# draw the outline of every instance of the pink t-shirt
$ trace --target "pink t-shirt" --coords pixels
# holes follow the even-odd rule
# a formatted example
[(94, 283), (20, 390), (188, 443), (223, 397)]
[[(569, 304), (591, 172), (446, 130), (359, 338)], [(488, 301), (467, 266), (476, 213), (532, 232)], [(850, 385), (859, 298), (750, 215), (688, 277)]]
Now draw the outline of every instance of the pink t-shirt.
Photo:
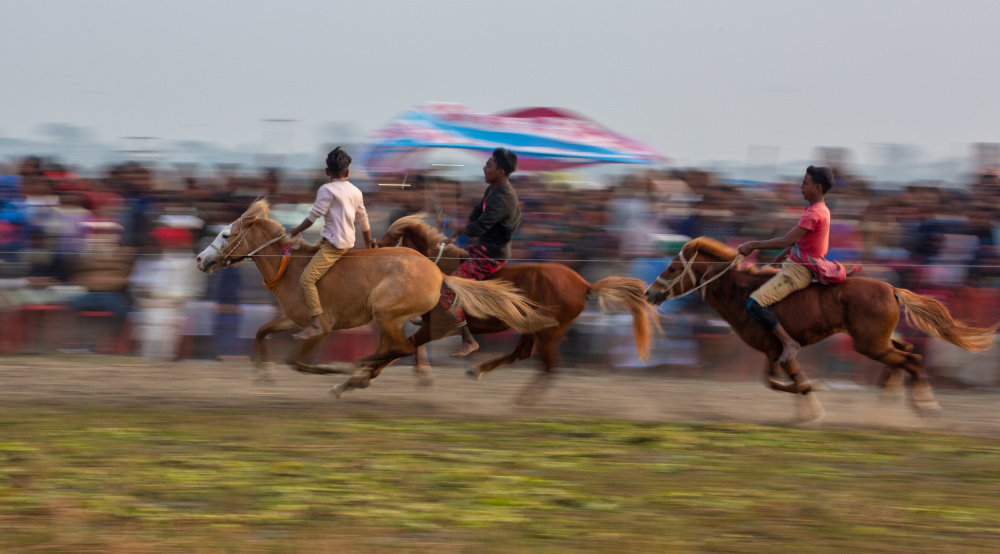
[(831, 215), (830, 211), (824, 202), (818, 202), (807, 207), (797, 225), (809, 231), (795, 242), (802, 253), (814, 258), (823, 259), (828, 252)]

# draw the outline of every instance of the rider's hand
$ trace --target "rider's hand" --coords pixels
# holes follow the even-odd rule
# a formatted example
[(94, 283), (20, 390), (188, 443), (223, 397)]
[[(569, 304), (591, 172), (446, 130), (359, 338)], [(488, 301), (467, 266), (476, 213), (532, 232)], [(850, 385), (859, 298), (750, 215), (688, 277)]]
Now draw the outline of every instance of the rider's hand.
[(370, 249), (374, 249), (377, 248), (377, 242), (375, 239), (371, 239), (371, 240), (368, 245), (369, 250)]
[(750, 242), (746, 242), (738, 246), (737, 250), (740, 255), (747, 256), (753, 252), (754, 248), (750, 244)]
[(301, 233), (301, 231), (298, 226), (296, 226), (289, 230), (289, 236), (293, 238)]

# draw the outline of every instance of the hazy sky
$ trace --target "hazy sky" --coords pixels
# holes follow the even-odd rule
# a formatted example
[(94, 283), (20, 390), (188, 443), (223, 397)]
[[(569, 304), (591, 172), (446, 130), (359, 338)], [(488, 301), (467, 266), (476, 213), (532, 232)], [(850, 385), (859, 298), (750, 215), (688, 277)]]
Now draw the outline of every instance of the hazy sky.
[(365, 133), (413, 105), (429, 101), (455, 101), (482, 113), (529, 106), (558, 106), (578, 111), (622, 133), (647, 142), (682, 164), (713, 159), (746, 160), (750, 145), (777, 146), (780, 160), (807, 158), (815, 146), (848, 146), (863, 152), (870, 143), (901, 142), (919, 145), (934, 157), (964, 152), (968, 142), (1000, 141), (1000, 3), (994, 0), (923, 2), (911, 0), (822, 1), (493, 1), (286, 1), (0, 0), (0, 137), (37, 138), (41, 124), (59, 122), (91, 128), (102, 142), (136, 135), (217, 142), (231, 147), (263, 143), (262, 118), (294, 119), (292, 149), (314, 151), (328, 122), (350, 122)]

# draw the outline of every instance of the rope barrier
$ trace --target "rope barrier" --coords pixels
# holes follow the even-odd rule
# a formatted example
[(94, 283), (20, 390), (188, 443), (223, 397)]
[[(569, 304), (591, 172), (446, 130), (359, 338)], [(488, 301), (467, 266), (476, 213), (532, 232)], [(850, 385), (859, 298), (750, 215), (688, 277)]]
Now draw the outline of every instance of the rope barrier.
[[(963, 263), (933, 264), (900, 263), (892, 261), (852, 260), (840, 261), (845, 266), (853, 264), (889, 266), (898, 268), (939, 267), (962, 268), (983, 268), (1000, 269), (1000, 265), (990, 264), (967, 264)], [(638, 259), (646, 261), (661, 261), (668, 264), (674, 256), (665, 256), (660, 258), (523, 258), (508, 258), (507, 262), (530, 262), (534, 263), (551, 262), (592, 262), (607, 263), (628, 262)], [(19, 251), (0, 251), (0, 255), (27, 255), (48, 254), (74, 256), (91, 255), (111, 256), (116, 255), (135, 257), (160, 257), (163, 253), (125, 253), (113, 251), (84, 251), (80, 252), (36, 250), (21, 250)], [(267, 257), (282, 258), (281, 254), (257, 254), (252, 257)], [(467, 257), (457, 257), (441, 256), (439, 260), (465, 260)], [(693, 264), (715, 264), (720, 262), (704, 261), (697, 261)], [(304, 254), (297, 254), (293, 252), (292, 257), (308, 257)], [(770, 263), (756, 263), (759, 268)], [(191, 252), (192, 263), (197, 253)]]

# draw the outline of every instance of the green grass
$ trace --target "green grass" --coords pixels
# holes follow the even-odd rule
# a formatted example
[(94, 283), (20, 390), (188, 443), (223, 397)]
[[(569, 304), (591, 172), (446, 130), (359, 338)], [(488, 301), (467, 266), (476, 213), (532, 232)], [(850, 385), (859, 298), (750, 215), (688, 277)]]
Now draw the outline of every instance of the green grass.
[(1000, 444), (992, 440), (932, 434), (802, 430), (737, 424), (677, 425), (575, 420), (498, 422), (404, 419), (339, 419), (334, 409), (256, 413), (220, 410), (54, 408), (7, 405), (0, 415), (0, 551), (191, 552), (201, 551), (338, 552), (401, 550), (444, 551), (816, 551), (867, 552), (1000, 550)]

